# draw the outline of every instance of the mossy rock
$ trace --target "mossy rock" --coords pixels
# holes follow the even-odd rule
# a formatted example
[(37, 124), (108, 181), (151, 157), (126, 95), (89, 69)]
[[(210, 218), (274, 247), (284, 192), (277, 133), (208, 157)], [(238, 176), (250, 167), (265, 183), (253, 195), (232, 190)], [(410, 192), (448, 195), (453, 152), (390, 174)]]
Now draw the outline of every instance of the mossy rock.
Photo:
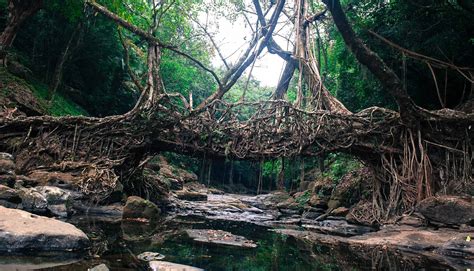
[(161, 212), (161, 210), (152, 202), (136, 196), (129, 196), (127, 200), (126, 204), (124, 208), (122, 218), (125, 219), (141, 219), (154, 220), (158, 219)]

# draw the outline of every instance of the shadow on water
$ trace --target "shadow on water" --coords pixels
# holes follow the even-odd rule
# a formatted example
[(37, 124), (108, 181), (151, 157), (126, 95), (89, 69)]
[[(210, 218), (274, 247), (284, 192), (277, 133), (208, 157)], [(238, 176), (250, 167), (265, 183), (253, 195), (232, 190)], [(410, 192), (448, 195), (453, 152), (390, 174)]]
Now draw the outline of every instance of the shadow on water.
[[(153, 225), (134, 222), (125, 222), (110, 220), (106, 221), (88, 217), (75, 218), (72, 222), (87, 233), (93, 244), (89, 256), (79, 259), (72, 257), (0, 257), (0, 270), (65, 270), (69, 271), (84, 270), (104, 263), (112, 270), (147, 270), (147, 264), (137, 259), (136, 255), (146, 251), (159, 252), (167, 257), (163, 260), (198, 267), (207, 270), (273, 270), (293, 270), (297, 271), (312, 270), (368, 270), (372, 269), (395, 270), (411, 270), (427, 267), (431, 270), (448, 270), (447, 266), (438, 266), (434, 263), (421, 261), (416, 262), (405, 260), (399, 256), (385, 252), (377, 251), (372, 251), (356, 256), (343, 247), (336, 249), (312, 244), (270, 231), (266, 228), (247, 223), (222, 221), (203, 221), (177, 218), (161, 221)], [(228, 231), (234, 234), (244, 236), (257, 242), (258, 248), (243, 248), (229, 247), (196, 243), (190, 240), (183, 231), (190, 228), (195, 229), (218, 229)]]

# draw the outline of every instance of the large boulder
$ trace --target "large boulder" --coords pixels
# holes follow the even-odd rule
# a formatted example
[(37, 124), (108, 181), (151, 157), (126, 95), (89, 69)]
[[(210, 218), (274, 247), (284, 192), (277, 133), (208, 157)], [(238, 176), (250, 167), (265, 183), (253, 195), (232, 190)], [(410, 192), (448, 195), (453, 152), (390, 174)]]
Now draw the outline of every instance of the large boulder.
[(473, 224), (474, 222), (474, 203), (472, 198), (464, 198), (456, 196), (436, 196), (425, 199), (417, 205), (417, 211), (423, 215), (428, 221), (450, 225)]
[(76, 251), (86, 249), (89, 245), (89, 240), (86, 234), (71, 224), (54, 219), (40, 216), (29, 213), (25, 211), (15, 209), (11, 209), (0, 206), (0, 252), (28, 252), (63, 251)]
[(161, 210), (152, 202), (136, 196), (131, 196), (127, 198), (127, 201), (123, 211), (122, 219), (145, 219), (151, 221), (158, 219), (161, 212)]

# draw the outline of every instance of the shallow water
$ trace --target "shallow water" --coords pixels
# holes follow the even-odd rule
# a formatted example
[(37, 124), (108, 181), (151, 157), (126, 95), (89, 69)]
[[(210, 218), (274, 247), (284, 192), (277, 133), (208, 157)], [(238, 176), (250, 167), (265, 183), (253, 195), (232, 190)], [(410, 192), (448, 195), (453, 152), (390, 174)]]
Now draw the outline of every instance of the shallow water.
[[(343, 248), (336, 250), (321, 246), (313, 245), (274, 233), (266, 228), (246, 223), (240, 223), (224, 221), (204, 221), (175, 218), (161, 221), (153, 225), (134, 222), (104, 221), (103, 218), (82, 217), (69, 221), (86, 232), (93, 242), (90, 255), (79, 257), (72, 255), (57, 255), (45, 257), (7, 256), (0, 257), (0, 270), (64, 270), (68, 271), (83, 270), (105, 263), (111, 270), (147, 270), (147, 263), (137, 260), (136, 255), (146, 251), (159, 252), (167, 257), (163, 260), (198, 267), (207, 270), (310, 270), (368, 270), (372, 269), (397, 270), (409, 270), (425, 268), (429, 270), (446, 270), (450, 268), (435, 262), (426, 261), (421, 258), (416, 261), (410, 260), (398, 255), (378, 251), (374, 251), (365, 257), (356, 257)], [(258, 248), (239, 248), (195, 243), (186, 237), (182, 230), (191, 228), (200, 229), (218, 229), (228, 231), (234, 234), (241, 235), (257, 242)]]

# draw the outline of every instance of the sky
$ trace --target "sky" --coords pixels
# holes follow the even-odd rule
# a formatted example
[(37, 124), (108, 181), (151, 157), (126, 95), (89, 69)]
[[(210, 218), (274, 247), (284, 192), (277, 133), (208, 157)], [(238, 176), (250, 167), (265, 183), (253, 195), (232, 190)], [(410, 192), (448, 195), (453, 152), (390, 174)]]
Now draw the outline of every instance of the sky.
[[(214, 39), (226, 59), (227, 63), (235, 63), (239, 58), (241, 53), (247, 46), (248, 42), (251, 38), (251, 31), (242, 18), (237, 20), (233, 23), (223, 18), (218, 18), (211, 31), (214, 35)], [(255, 63), (252, 73), (253, 78), (261, 82), (261, 85), (272, 87), (276, 86), (278, 82), (284, 66), (284, 61), (276, 55), (268, 53), (265, 48), (258, 60)], [(223, 66), (223, 63), (218, 54), (216, 53), (212, 60), (212, 64), (216, 67)], [(282, 47), (286, 48), (286, 43), (275, 37), (275, 39)], [(252, 66), (250, 66), (245, 73), (248, 74)], [(203, 18), (206, 16), (202, 16), (200, 20)]]

